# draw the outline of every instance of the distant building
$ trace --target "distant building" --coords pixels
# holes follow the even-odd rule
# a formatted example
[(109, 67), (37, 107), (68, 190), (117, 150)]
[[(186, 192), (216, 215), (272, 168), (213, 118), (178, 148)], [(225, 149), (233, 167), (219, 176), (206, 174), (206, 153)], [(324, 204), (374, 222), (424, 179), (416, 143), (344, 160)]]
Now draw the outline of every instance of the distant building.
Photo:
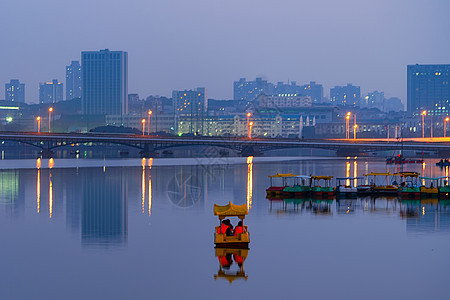
[(259, 103), (259, 107), (280, 108), (306, 107), (311, 106), (312, 102), (310, 96), (306, 96), (294, 94), (288, 94), (266, 95), (259, 95), (258, 101)]
[(25, 84), (21, 83), (20, 82), (20, 81), (16, 79), (13, 79), (9, 81), (11, 82), (5, 84), (5, 100), (7, 101), (16, 102), (20, 102), (24, 103), (25, 101)]
[(361, 107), (372, 108), (376, 108), (380, 110), (380, 111), (384, 111), (384, 107), (385, 101), (384, 92), (373, 91), (375, 92), (373, 92), (368, 93), (362, 100), (361, 98), (360, 105)]
[(404, 111), (404, 106), (400, 98), (394, 97), (392, 97), (388, 99), (385, 99), (384, 110), (385, 112), (396, 111), (394, 112), (400, 111)]
[(59, 81), (55, 79), (50, 82), (40, 83), (39, 86), (39, 103), (55, 103), (63, 100), (63, 85), (61, 82), (57, 82)]
[(76, 98), (81, 98), (81, 67), (79, 63), (79, 61), (72, 61), (71, 65), (70, 66), (66, 66), (66, 100), (70, 100)]
[(422, 111), (426, 110), (428, 115), (449, 115), (450, 107), (450, 65), (416, 65), (407, 65), (407, 109), (408, 115), (414, 117), (419, 116)]
[(360, 97), (360, 87), (358, 86), (354, 86), (350, 83), (346, 85), (348, 86), (334, 86), (336, 87), (330, 89), (330, 102), (337, 105), (351, 106), (355, 106), (359, 105)]
[(127, 114), (128, 108), (127, 102), (128, 88), (128, 56), (127, 52), (121, 51), (111, 51), (107, 49), (98, 51), (86, 51), (82, 52), (82, 109), (84, 115), (122, 115)]
[(233, 99), (236, 100), (246, 101), (250, 103), (258, 97), (261, 93), (268, 94), (273, 94), (275, 88), (273, 84), (266, 81), (261, 78), (258, 78), (254, 81), (246, 81), (246, 78), (242, 78), (238, 81), (235, 81), (233, 87)]
[(175, 116), (175, 120), (177, 120), (182, 116), (189, 117), (191, 121), (189, 129), (189, 133), (195, 133), (204, 134), (203, 119), (205, 118), (207, 111), (207, 95), (206, 88), (198, 88), (195, 90), (173, 91), (172, 94), (172, 99), (174, 107)]

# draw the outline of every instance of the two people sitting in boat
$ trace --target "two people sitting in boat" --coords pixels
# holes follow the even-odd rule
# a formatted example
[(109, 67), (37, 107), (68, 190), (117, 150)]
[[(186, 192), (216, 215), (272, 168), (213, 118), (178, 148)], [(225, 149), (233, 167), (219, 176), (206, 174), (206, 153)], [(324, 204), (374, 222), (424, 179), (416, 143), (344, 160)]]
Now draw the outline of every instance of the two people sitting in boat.
[(242, 221), (239, 221), (237, 225), (233, 231), (233, 226), (230, 221), (229, 219), (223, 219), (220, 227), (218, 233), (222, 234), (226, 234), (228, 236), (236, 236), (241, 233), (245, 232), (245, 228), (243, 226)]

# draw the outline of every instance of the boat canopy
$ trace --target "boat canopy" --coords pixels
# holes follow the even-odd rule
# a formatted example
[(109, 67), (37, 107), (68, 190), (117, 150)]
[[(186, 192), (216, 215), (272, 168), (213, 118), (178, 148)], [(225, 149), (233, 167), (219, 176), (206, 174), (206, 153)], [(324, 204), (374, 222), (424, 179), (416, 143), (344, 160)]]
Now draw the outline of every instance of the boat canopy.
[(368, 174), (363, 174), (363, 176), (391, 176), (395, 174), (389, 173), (391, 172), (383, 173), (376, 173), (372, 172)]
[(334, 177), (332, 176), (317, 176), (311, 175), (311, 178), (317, 180), (330, 180)]
[(364, 177), (339, 177), (341, 178), (336, 178), (336, 180), (348, 180), (346, 179), (350, 180), (359, 179), (364, 179)]
[(295, 175), (291, 173), (286, 174), (282, 174), (278, 173), (274, 175), (269, 175), (268, 177), (273, 178), (277, 178), (292, 177), (296, 177), (300, 175)]
[(417, 172), (400, 172), (398, 173), (393, 174), (394, 176), (409, 177), (417, 177), (421, 174)]
[(245, 215), (248, 215), (248, 210), (246, 204), (240, 205), (236, 205), (229, 202), (229, 204), (222, 206), (215, 204), (214, 205), (214, 215), (219, 216), (219, 219), (222, 219), (226, 217), (236, 216), (242, 219), (243, 219)]
[(438, 177), (439, 178), (427, 177), (421, 177), (423, 176), (419, 177), (420, 179), (431, 180), (437, 180), (440, 178)]
[(313, 176), (301, 175), (296, 175), (293, 177), (298, 178), (305, 179), (309, 179)]

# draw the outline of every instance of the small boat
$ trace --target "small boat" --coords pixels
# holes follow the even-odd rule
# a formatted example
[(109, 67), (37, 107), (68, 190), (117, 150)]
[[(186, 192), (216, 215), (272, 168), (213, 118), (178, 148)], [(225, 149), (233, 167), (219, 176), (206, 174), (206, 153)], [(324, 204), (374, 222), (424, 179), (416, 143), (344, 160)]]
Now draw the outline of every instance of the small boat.
[[(247, 226), (244, 226), (244, 220), (246, 215), (248, 215), (248, 210), (246, 204), (240, 205), (236, 205), (229, 202), (229, 204), (222, 206), (214, 204), (214, 215), (219, 217), (219, 226), (215, 227), (214, 241), (216, 248), (240, 248), (247, 249), (250, 242), (248, 229)], [(236, 217), (240, 219), (244, 228), (244, 232), (240, 233), (235, 236), (228, 236), (225, 234), (220, 233), (221, 221), (228, 217)]]
[[(308, 197), (310, 195), (311, 191), (311, 178), (310, 176), (300, 175), (295, 175), (291, 177), (285, 177), (285, 182), (286, 186), (283, 190), (283, 196), (287, 197), (298, 198)], [(292, 181), (292, 185), (288, 184)]]
[(437, 187), (437, 182), (438, 178), (426, 177), (419, 177), (423, 182), (422, 186), (420, 188), (420, 194), (421, 198), (431, 198), (438, 197), (439, 193), (439, 191)]
[[(369, 185), (370, 185), (372, 189), (372, 193), (376, 195), (397, 195), (398, 191), (398, 186), (394, 184), (396, 183), (395, 178), (391, 185), (390, 183), (389, 185), (390, 179), (390, 177), (392, 177), (395, 175), (389, 172), (385, 173), (378, 173), (372, 172), (368, 174), (363, 174), (363, 176), (367, 177), (369, 180)], [(385, 180), (386, 184), (380, 184), (377, 182), (377, 178), (381, 178), (379, 177), (385, 177)]]
[(438, 190), (439, 198), (443, 199), (447, 199), (450, 198), (450, 187), (448, 184), (448, 179), (449, 177), (442, 176), (437, 178), (438, 186)]
[[(334, 176), (315, 176), (311, 175), (311, 194), (313, 198), (330, 198), (334, 196), (334, 191), (332, 186), (331, 188), (331, 180)], [(320, 182), (323, 181), (323, 185), (321, 187)]]
[(420, 198), (420, 187), (418, 182), (418, 178), (420, 174), (421, 173), (413, 172), (400, 172), (393, 175), (401, 177), (400, 178), (400, 183), (398, 186), (398, 196), (404, 199), (416, 199)]
[(286, 187), (287, 186), (286, 179), (288, 177), (293, 177), (298, 176), (291, 173), (285, 174), (276, 173), (278, 174), (268, 176), (270, 179), (270, 186), (267, 190), (266, 188), (266, 193), (268, 198), (281, 197), (283, 196), (283, 191)]
[(409, 159), (402, 157), (404, 156), (398, 155), (400, 156), (391, 157), (386, 159), (386, 163), (389, 164), (408, 164), (423, 163), (423, 159)]
[(448, 159), (441, 159), (440, 161), (436, 163), (436, 166), (443, 167), (450, 166), (450, 163)]
[(364, 177), (343, 177), (341, 178), (336, 178), (337, 185), (335, 190), (336, 194), (337, 197), (341, 196), (350, 197), (356, 197), (358, 192), (357, 187), (357, 181), (358, 179), (362, 179)]

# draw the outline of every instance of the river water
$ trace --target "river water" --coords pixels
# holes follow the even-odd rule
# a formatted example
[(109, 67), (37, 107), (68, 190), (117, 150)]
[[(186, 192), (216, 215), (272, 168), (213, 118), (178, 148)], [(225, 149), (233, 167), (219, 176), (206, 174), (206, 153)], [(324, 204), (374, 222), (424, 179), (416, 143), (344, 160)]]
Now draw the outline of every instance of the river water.
[[(400, 171), (399, 166), (386, 166), (383, 160), (359, 158), (240, 158), (92, 160), (0, 160), (0, 240), (1, 244), (0, 295), (2, 299), (177, 299), (297, 299), (447, 299), (450, 274), (450, 202), (436, 200), (400, 201), (396, 198), (366, 198), (319, 201), (300, 200), (272, 201), (266, 199), (265, 189), (269, 186), (268, 175), (280, 172), (308, 175), (359, 176), (368, 172)], [(245, 221), (250, 233), (250, 248), (242, 265), (234, 261), (229, 267), (221, 268), (213, 242), (213, 230), (218, 221), (213, 215), (213, 203), (224, 204), (230, 202), (249, 206), (249, 214)], [(426, 160), (424, 164), (403, 166), (404, 170), (417, 171), (427, 176), (448, 176), (448, 170), (435, 167), (435, 160)]]

